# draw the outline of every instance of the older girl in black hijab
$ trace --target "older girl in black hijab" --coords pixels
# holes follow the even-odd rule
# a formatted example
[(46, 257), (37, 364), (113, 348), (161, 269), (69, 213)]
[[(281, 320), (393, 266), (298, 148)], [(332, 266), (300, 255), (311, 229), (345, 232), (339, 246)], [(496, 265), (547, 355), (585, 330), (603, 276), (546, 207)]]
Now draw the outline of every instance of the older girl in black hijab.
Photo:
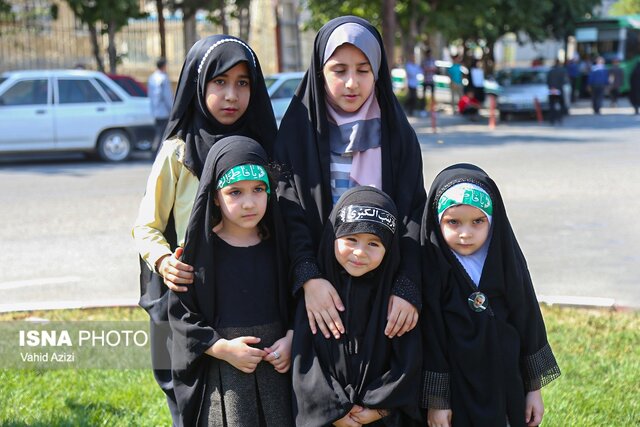
[(417, 329), (390, 340), (384, 333), (387, 313), (387, 303), (392, 291), (392, 283), (400, 264), (397, 211), (393, 201), (383, 192), (372, 187), (357, 187), (346, 191), (336, 204), (325, 227), (320, 246), (318, 258), (323, 275), (334, 284), (339, 296), (345, 303), (345, 311), (340, 314), (347, 330), (337, 341), (312, 334), (308, 323), (304, 301), (300, 301), (296, 312), (293, 351), (293, 383), (295, 395), (296, 426), (356, 426), (365, 425), (409, 426), (416, 422), (420, 376), (420, 337)]
[(192, 267), (179, 260), (187, 224), (208, 150), (224, 135), (245, 135), (257, 139), (269, 152), (275, 139), (276, 125), (259, 62), (253, 50), (241, 40), (227, 35), (216, 35), (199, 40), (188, 52), (180, 75), (173, 107), (165, 134), (165, 140), (154, 162), (132, 234), (139, 249), (141, 272), (140, 280), (141, 292), (140, 305), (148, 311), (152, 320), (151, 333), (153, 350), (152, 357), (156, 379), (165, 393), (173, 416), (177, 414), (171, 381), (167, 341), (168, 337), (166, 293), (168, 288), (178, 292), (185, 291), (193, 279)]
[(222, 139), (214, 145), (207, 157), (187, 231), (182, 260), (195, 268), (195, 280), (186, 293), (169, 292), (169, 319), (173, 333), (172, 372), (181, 426), (269, 426), (278, 427), (291, 425), (291, 403), (289, 369), (292, 332), (289, 319), (289, 293), (284, 232), (276, 201), (271, 191), (273, 185), (268, 176), (267, 157), (263, 148), (254, 140), (240, 135)]
[(444, 169), (435, 179), (430, 191), (423, 222), (424, 276), (424, 315), (421, 320), (423, 333), (424, 357), (423, 407), (428, 409), (429, 426), (535, 426), (541, 422), (543, 409), (540, 388), (560, 376), (560, 371), (548, 342), (544, 324), (525, 259), (510, 225), (498, 187), (484, 171), (474, 165), (458, 164)]
[(348, 188), (359, 185), (372, 185), (390, 195), (398, 210), (398, 230), (402, 255), (399, 268), (393, 278), (393, 289), (389, 303), (389, 321), (384, 329), (389, 337), (400, 335), (416, 325), (420, 304), (419, 225), (426, 196), (423, 184), (421, 150), (415, 134), (392, 90), (390, 74), (380, 34), (368, 21), (352, 16), (346, 16), (331, 20), (319, 30), (315, 40), (311, 64), (281, 123), (275, 149), (275, 157), (289, 174), (279, 184), (278, 195), (287, 226), (295, 293), (304, 285), (309, 321), (313, 333), (318, 326), (324, 335), (338, 338), (344, 329), (337, 310), (344, 306), (332, 283), (328, 282), (319, 270), (317, 255), (322, 230), (335, 202)]

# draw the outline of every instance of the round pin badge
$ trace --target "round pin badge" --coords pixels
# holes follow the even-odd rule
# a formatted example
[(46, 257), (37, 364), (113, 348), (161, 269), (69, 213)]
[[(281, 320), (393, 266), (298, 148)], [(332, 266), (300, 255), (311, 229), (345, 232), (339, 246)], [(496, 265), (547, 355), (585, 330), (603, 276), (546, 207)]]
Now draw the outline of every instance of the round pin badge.
[(488, 299), (484, 293), (480, 292), (473, 292), (468, 298), (468, 302), (469, 306), (473, 311), (477, 312), (481, 312), (485, 310), (488, 306)]

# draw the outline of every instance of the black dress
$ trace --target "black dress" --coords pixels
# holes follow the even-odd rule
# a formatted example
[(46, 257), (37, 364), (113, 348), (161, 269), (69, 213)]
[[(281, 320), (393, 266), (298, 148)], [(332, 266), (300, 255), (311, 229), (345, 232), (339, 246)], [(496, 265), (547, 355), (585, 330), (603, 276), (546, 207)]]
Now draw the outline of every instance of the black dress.
[[(539, 389), (561, 374), (546, 336), (545, 327), (525, 260), (508, 220), (501, 196), (495, 183), (480, 169), (473, 165), (459, 164), (445, 169), (435, 179), (430, 191), (423, 221), (422, 239), (424, 262), (424, 314), (421, 318), (424, 348), (423, 408), (451, 409), (453, 426), (505, 426), (508, 420), (511, 427), (525, 427), (525, 397), (527, 392)], [(469, 182), (484, 188), (494, 203), (488, 252), (477, 288), (444, 240), (438, 223), (437, 204), (443, 192), (459, 182)], [(488, 307), (481, 311), (474, 310), (468, 299), (476, 291), (482, 292), (488, 300)]]

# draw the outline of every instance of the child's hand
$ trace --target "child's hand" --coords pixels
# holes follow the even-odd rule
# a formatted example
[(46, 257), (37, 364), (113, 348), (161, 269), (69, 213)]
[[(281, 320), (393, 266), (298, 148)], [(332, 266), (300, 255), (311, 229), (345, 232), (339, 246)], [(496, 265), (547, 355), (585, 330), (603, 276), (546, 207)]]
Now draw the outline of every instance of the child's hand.
[(361, 410), (357, 412), (352, 410), (349, 414), (353, 420), (362, 425), (369, 424), (382, 418), (382, 414), (378, 410), (374, 409), (365, 408), (361, 408)]
[(281, 373), (285, 373), (289, 370), (291, 362), (291, 346), (293, 334), (293, 330), (289, 330), (284, 337), (278, 340), (269, 347), (264, 348), (264, 350), (267, 354), (262, 359), (272, 364), (277, 372)]
[(544, 407), (541, 392), (541, 390), (533, 390), (535, 391), (528, 392), (526, 396), (525, 423), (526, 421), (528, 426), (537, 426), (541, 423), (543, 416), (544, 411)]
[(357, 413), (363, 410), (363, 408), (355, 404), (349, 413), (348, 413), (342, 418), (334, 422), (333, 425), (337, 427), (361, 427), (361, 424), (356, 421), (352, 418), (352, 414)]
[(193, 271), (193, 267), (180, 261), (183, 252), (183, 248), (179, 246), (174, 254), (163, 256), (157, 263), (157, 271), (163, 278), (164, 282), (168, 288), (175, 292), (185, 292), (189, 289), (185, 286), (178, 286), (178, 284), (189, 284), (193, 283), (194, 276)]
[(418, 319), (418, 311), (413, 305), (398, 296), (392, 295), (389, 300), (387, 322), (384, 333), (388, 338), (392, 338), (396, 336), (401, 336), (405, 333), (411, 330), (416, 326)]
[(343, 332), (344, 334), (344, 327), (337, 310), (344, 311), (344, 307), (340, 298), (337, 292), (330, 282), (324, 279), (311, 279), (303, 284), (306, 309), (309, 321), (310, 328), (313, 334), (316, 334), (318, 326), (326, 339), (332, 335), (338, 340)]
[(428, 427), (451, 427), (452, 414), (452, 410), (428, 409), (427, 422)]
[(250, 373), (254, 372), (257, 366), (267, 354), (265, 351), (250, 346), (250, 344), (256, 344), (260, 342), (260, 338), (244, 336), (230, 340), (220, 339), (205, 352), (208, 354), (219, 359), (226, 361), (239, 370), (245, 373)]

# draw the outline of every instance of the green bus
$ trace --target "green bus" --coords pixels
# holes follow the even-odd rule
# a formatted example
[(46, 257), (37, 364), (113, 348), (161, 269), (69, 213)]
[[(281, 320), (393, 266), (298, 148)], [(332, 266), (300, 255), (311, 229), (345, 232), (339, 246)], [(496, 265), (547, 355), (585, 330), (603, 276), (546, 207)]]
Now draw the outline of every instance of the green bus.
[(629, 76), (636, 63), (640, 61), (640, 15), (602, 17), (579, 21), (576, 25), (576, 33), (577, 51), (582, 59), (593, 59), (597, 56), (602, 56), (609, 66), (614, 59), (619, 59), (625, 76), (623, 84), (619, 91), (623, 93), (629, 91)]

